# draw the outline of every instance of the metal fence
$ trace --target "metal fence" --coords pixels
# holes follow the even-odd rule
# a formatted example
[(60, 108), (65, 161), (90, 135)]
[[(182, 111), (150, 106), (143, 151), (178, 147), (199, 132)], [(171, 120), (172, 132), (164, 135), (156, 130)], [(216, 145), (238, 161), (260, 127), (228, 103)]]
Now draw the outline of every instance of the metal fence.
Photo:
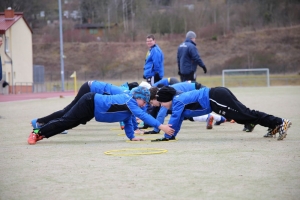
[[(0, 92), (2, 94), (12, 94), (13, 88), (15, 94), (26, 93), (56, 92), (62, 90), (61, 84), (62, 84), (61, 80), (57, 80), (55, 81), (46, 81), (43, 83), (21, 82), (18, 82), (11, 86), (3, 88), (1, 85)], [(270, 76), (270, 86), (279, 86), (296, 85), (300, 85), (300, 76), (290, 77), (274, 77)], [(123, 79), (118, 78), (110, 79), (103, 79), (91, 78), (89, 79), (77, 79), (77, 89), (79, 89), (84, 82), (91, 80), (97, 80), (114, 84), (115, 85), (121, 85), (125, 82), (135, 82), (133, 81), (140, 82), (145, 80), (141, 78), (137, 80), (131, 79)], [(222, 76), (215, 76), (213, 77), (200, 77), (200, 81), (199, 79), (198, 82), (204, 83), (210, 87), (214, 87), (222, 85)], [(246, 79), (241, 82), (239, 81), (235, 81), (235, 84), (228, 87), (237, 87), (266, 86), (265, 81), (259, 86), (259, 81), (255, 81), (256, 84), (254, 85), (245, 84)], [(75, 85), (73, 78), (66, 78), (64, 82), (64, 91), (74, 91)]]

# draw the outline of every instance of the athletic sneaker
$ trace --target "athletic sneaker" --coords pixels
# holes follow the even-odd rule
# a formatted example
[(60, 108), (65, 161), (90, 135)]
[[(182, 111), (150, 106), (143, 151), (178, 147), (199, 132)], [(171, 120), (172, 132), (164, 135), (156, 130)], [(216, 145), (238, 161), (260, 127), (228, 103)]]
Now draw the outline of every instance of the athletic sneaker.
[(221, 120), (217, 122), (216, 121), (214, 125), (220, 125), (222, 123), (226, 122), (226, 117), (225, 119), (222, 115), (221, 118)]
[(165, 138), (165, 137), (153, 140), (150, 141), (152, 142), (158, 142), (163, 141), (176, 140), (175, 136), (170, 137), (172, 138)]
[(124, 130), (124, 125), (125, 127), (123, 120), (122, 122), (121, 120), (120, 125), (121, 130)]
[(262, 137), (270, 138), (275, 137), (276, 139), (276, 133), (278, 132), (279, 126), (275, 127), (274, 129), (270, 128), (268, 128), (267, 133)]
[(256, 125), (257, 124), (245, 124), (244, 127), (243, 131), (245, 129), (246, 132), (252, 132), (254, 129)]
[(34, 129), (38, 129), (42, 127), (43, 126), (39, 125), (39, 122), (38, 124), (37, 119), (33, 119), (32, 121), (31, 119), (31, 124)]
[(207, 124), (206, 129), (212, 129), (213, 127), (213, 123), (214, 117), (213, 116), (209, 114), (207, 120)]
[(43, 136), (39, 136), (39, 134), (35, 133), (33, 132), (35, 131), (31, 132), (28, 138), (28, 144), (32, 145), (36, 144), (36, 142), (43, 139)]
[(293, 124), (287, 119), (282, 119), (282, 124), (278, 126), (278, 131), (279, 135), (277, 139), (278, 140), (282, 140), (286, 137), (288, 128), (291, 128), (289, 127)]
[[(43, 126), (41, 125), (37, 122), (37, 119), (33, 119), (32, 121), (31, 119), (31, 124), (34, 129), (39, 129)], [(60, 133), (62, 134), (66, 134), (69, 132), (66, 130), (62, 132)]]
[(160, 130), (157, 131), (159, 132), (157, 132), (153, 130), (151, 131), (145, 131), (144, 134), (159, 134), (160, 132)]

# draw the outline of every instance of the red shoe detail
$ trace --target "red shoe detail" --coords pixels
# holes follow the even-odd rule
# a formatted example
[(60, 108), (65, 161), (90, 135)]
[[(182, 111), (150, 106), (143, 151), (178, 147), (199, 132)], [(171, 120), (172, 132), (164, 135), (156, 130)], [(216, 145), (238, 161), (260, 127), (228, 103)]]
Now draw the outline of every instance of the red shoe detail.
[(205, 128), (209, 129), (212, 129), (213, 125), (214, 116), (213, 118), (213, 116), (209, 116), (209, 118), (207, 122), (207, 127)]
[(31, 132), (28, 138), (28, 144), (32, 145), (36, 144), (36, 142), (43, 139), (43, 136), (38, 136), (40, 135)]

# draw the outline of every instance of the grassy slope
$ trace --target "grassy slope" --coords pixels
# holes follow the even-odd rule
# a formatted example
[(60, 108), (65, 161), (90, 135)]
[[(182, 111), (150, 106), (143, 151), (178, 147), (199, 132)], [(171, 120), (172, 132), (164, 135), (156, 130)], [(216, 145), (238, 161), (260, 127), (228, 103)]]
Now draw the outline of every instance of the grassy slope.
[[(244, 68), (247, 61), (255, 63), (261, 63), (265, 62), (262, 67), (271, 67), (275, 64), (267, 66), (270, 63), (275, 63), (277, 69), (283, 67), (281, 71), (297, 73), (300, 71), (300, 25), (294, 27), (263, 30), (252, 32), (245, 32), (229, 35), (225, 37), (219, 37), (217, 41), (209, 39), (197, 39), (197, 45), (202, 58), (208, 69), (208, 75), (213, 74), (221, 74), (221, 70), (235, 64)], [(79, 73), (87, 72), (89, 78), (118, 78), (122, 76), (123, 79), (134, 79), (142, 77), (142, 72), (144, 59), (147, 49), (145, 41), (129, 43), (119, 43), (115, 42), (107, 43), (102, 42), (88, 43), (64, 43), (64, 53), (67, 57), (64, 62), (65, 64), (65, 71), (76, 71)], [(59, 43), (47, 44), (36, 43), (33, 47), (34, 55), (34, 64), (40, 64), (45, 66), (46, 72), (57, 72), (57, 78), (60, 79), (59, 70), (60, 63), (59, 54)], [(176, 61), (177, 47), (183, 40), (158, 39), (157, 42), (164, 52), (165, 56), (165, 76), (177, 76), (177, 65)], [(262, 54), (263, 61), (258, 60), (257, 58), (253, 59), (253, 54)], [(202, 70), (198, 70), (198, 75), (203, 75)], [(114, 69), (109, 72), (106, 69)]]

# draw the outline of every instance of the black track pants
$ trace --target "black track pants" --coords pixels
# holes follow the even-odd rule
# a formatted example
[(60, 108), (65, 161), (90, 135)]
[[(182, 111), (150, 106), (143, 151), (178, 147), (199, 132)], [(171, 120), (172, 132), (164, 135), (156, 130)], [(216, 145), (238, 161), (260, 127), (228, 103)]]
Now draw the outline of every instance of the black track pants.
[(65, 114), (76, 104), (83, 95), (90, 92), (90, 88), (88, 84), (88, 82), (85, 82), (80, 88), (76, 96), (72, 102), (63, 109), (55, 112), (47, 116), (40, 118), (37, 119), (37, 121), (38, 123), (45, 124), (54, 119), (62, 117)]
[(265, 127), (274, 128), (282, 123), (282, 119), (256, 110), (252, 110), (247, 107), (239, 101), (229, 89), (222, 87), (211, 88), (209, 93), (210, 99), (210, 104), (213, 111), (218, 114), (223, 116), (228, 119), (234, 119), (237, 123), (242, 124), (258, 124)]
[(75, 127), (79, 125), (80, 124), (85, 124), (93, 118), (94, 118), (94, 99), (95, 93), (90, 92), (82, 96), (78, 102), (63, 116), (61, 118), (57, 118), (44, 125), (39, 131), (39, 135), (43, 135), (47, 138), (48, 138), (57, 134), (61, 133), (62, 131), (70, 129)]
[(196, 72), (192, 72), (189, 74), (181, 74), (180, 76), (181, 82), (189, 81), (194, 82), (196, 81)]

